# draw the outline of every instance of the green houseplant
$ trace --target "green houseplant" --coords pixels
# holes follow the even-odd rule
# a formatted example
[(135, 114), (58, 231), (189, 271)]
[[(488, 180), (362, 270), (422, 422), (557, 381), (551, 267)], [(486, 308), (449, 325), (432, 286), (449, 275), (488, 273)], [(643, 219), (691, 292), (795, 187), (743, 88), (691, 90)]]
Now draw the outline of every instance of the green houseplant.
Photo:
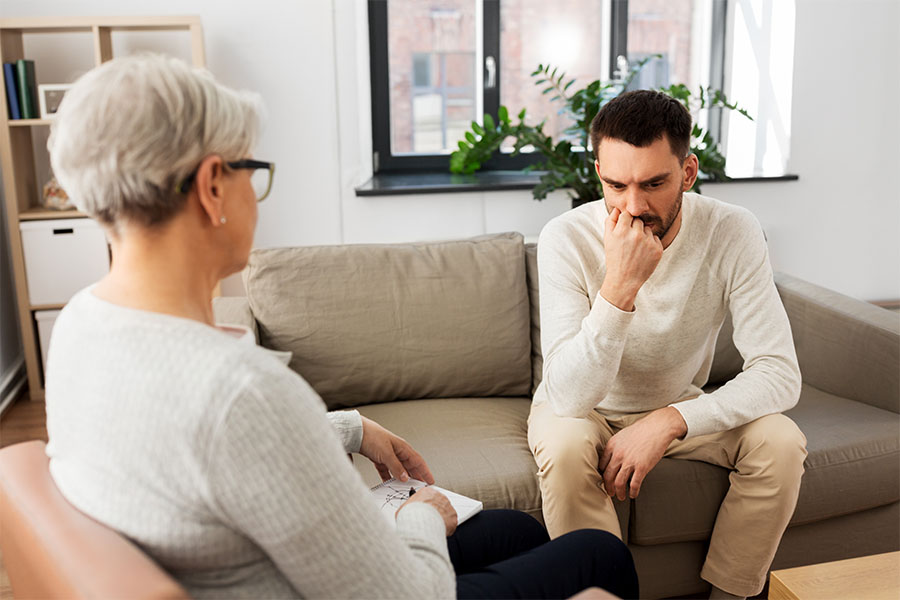
[[(565, 81), (565, 72), (557, 74), (558, 68), (540, 64), (531, 75), (538, 86), (545, 86), (543, 94), (553, 94), (551, 100), (561, 104), (560, 113), (569, 117), (571, 125), (564, 130), (562, 138), (557, 141), (543, 131), (544, 121), (534, 126), (525, 123), (526, 109), (518, 112), (518, 123), (513, 123), (506, 106), (500, 106), (496, 120), (486, 113), (482, 124), (473, 121), (463, 140), (458, 141), (458, 149), (451, 154), (450, 172), (470, 174), (478, 170), (497, 151), (504, 140), (510, 137), (514, 139), (513, 156), (529, 146), (542, 155), (542, 161), (525, 169), (542, 171), (539, 182), (533, 190), (533, 197), (539, 201), (555, 189), (568, 189), (575, 206), (602, 198), (602, 187), (594, 169), (594, 160), (590, 153), (572, 149), (576, 147), (588, 148), (589, 132), (592, 120), (602, 106), (623, 92), (646, 63), (660, 55), (653, 55), (632, 66), (623, 78), (607, 82), (596, 80), (579, 90), (568, 92), (576, 80)], [(706, 181), (726, 181), (725, 160), (710, 133), (695, 123), (693, 127), (691, 149), (698, 157), (701, 176), (693, 189), (699, 191), (700, 178)], [(695, 97), (684, 84), (673, 84), (659, 90), (684, 103), (691, 113), (716, 107), (734, 110), (752, 120), (747, 112), (728, 100), (720, 91), (701, 87)]]

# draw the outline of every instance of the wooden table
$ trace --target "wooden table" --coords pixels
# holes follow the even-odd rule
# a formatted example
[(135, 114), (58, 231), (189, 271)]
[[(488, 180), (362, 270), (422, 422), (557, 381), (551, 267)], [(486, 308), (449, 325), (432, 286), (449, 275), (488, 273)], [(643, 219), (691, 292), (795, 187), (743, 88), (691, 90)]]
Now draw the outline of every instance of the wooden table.
[(780, 570), (771, 572), (769, 590), (769, 600), (844, 600), (848, 599), (867, 600), (898, 600), (900, 596), (900, 551), (883, 554)]

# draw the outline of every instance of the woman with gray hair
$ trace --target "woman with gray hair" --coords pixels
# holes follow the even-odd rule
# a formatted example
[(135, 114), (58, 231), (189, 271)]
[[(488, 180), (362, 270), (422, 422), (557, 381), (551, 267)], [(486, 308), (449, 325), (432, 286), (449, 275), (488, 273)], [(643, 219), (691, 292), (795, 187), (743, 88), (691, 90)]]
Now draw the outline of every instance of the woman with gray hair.
[[(418, 491), (397, 511), (395, 528), (384, 520), (345, 453), (358, 452), (373, 461), (382, 475), (435, 481), (424, 459), (402, 439), (353, 411), (328, 413), (314, 389), (269, 352), (255, 345), (251, 331), (214, 325), (211, 301), (216, 282), (246, 266), (257, 219), (257, 205), (269, 192), (275, 165), (251, 158), (260, 125), (258, 97), (228, 89), (176, 59), (147, 55), (110, 61), (83, 76), (66, 95), (52, 127), (48, 145), (55, 174), (78, 208), (104, 225), (112, 248), (112, 268), (104, 279), (74, 296), (57, 319), (48, 359), (46, 389), (51, 474), (64, 496), (79, 509), (134, 540), (195, 597), (340, 597), (565, 596), (592, 585), (608, 587), (622, 596), (636, 595), (636, 581), (628, 550), (610, 534), (580, 531), (550, 543), (537, 521), (514, 511), (485, 511), (456, 531), (456, 515), (446, 498), (429, 487)], [(561, 584), (539, 572), (555, 573)], [(499, 565), (489, 564), (525, 552)]]

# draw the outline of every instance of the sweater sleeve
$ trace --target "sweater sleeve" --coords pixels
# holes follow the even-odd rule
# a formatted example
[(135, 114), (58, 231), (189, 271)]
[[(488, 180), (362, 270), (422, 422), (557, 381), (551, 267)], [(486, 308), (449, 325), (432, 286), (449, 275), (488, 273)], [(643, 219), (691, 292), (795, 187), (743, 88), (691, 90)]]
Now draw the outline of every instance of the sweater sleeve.
[(317, 395), (298, 375), (286, 372), (281, 376), (254, 377), (243, 386), (221, 418), (210, 445), (208, 483), (213, 510), (229, 525), (261, 547), (302, 597), (336, 597), (447, 598), (455, 596), (455, 575), (448, 556), (444, 524), (436, 508), (417, 502), (399, 511), (395, 528), (384, 518), (348, 459)]
[(358, 411), (352, 410), (347, 411), (334, 411), (327, 414), (329, 422), (341, 441), (345, 452), (350, 453), (354, 453), (359, 452), (363, 435), (363, 429), (361, 417)]
[(739, 216), (740, 227), (731, 240), (733, 251), (729, 253), (730, 260), (724, 262), (727, 298), (734, 328), (733, 340), (743, 359), (742, 372), (725, 385), (711, 393), (672, 405), (680, 412), (688, 427), (687, 437), (728, 430), (750, 422), (763, 416), (788, 410), (796, 404), (800, 394), (801, 378), (789, 321), (777, 290), (762, 229), (752, 214), (747, 212)]
[(557, 415), (568, 417), (583, 417), (603, 402), (612, 386), (619, 368), (628, 332), (634, 313), (624, 312), (608, 302), (598, 293), (591, 302), (582, 268), (570, 246), (572, 242), (557, 228), (550, 226), (542, 232), (538, 246), (538, 265), (541, 313), (541, 336), (544, 361), (542, 385), (544, 395)]

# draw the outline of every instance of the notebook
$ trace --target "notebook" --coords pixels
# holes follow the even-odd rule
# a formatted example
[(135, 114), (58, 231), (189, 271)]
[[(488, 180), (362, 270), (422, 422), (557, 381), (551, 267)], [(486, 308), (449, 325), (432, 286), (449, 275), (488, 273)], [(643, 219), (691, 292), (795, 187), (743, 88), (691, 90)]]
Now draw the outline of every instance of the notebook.
[(393, 478), (371, 488), (371, 492), (374, 500), (379, 507), (382, 513), (391, 523), (395, 523), (395, 513), (404, 502), (409, 498), (411, 489), (418, 490), (425, 487), (431, 487), (446, 496), (457, 513), (458, 524), (461, 524), (482, 510), (483, 502), (456, 493), (434, 485), (430, 486), (424, 482), (414, 479), (410, 479), (405, 482)]

